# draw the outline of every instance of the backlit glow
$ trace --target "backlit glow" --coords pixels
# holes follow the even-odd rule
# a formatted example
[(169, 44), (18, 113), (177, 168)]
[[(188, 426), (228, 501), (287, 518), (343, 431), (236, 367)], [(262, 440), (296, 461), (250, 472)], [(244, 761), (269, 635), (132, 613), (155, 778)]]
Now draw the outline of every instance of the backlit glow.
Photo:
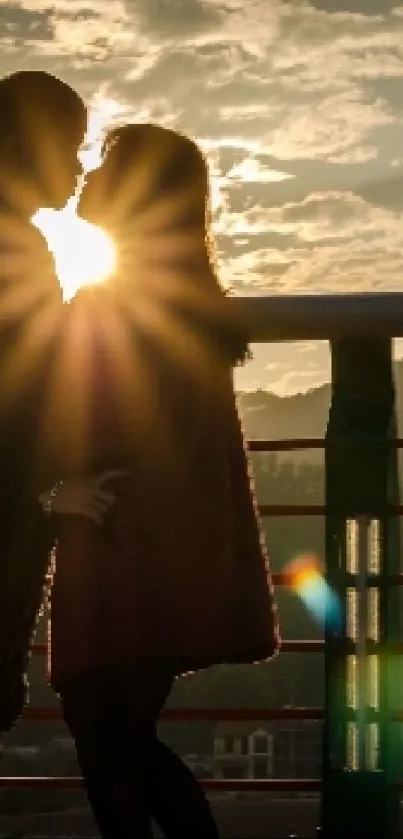
[(75, 202), (69, 202), (65, 208), (59, 211), (51, 209), (40, 209), (33, 218), (32, 222), (46, 239), (50, 250), (54, 257), (57, 276), (62, 289), (64, 302), (69, 302), (81, 287), (103, 283), (115, 271), (117, 258), (114, 244), (110, 237), (100, 228), (79, 217), (76, 212)]
[(117, 258), (116, 249), (114, 243), (104, 230), (80, 217), (77, 212), (80, 195), (85, 182), (85, 175), (102, 164), (101, 150), (105, 132), (122, 113), (124, 109), (117, 101), (105, 96), (102, 87), (95, 95), (88, 111), (88, 119), (86, 135), (78, 156), (83, 169), (83, 175), (79, 177), (75, 191), (63, 209), (58, 211), (50, 208), (41, 208), (32, 218), (32, 223), (45, 238), (54, 257), (56, 271), (65, 302), (69, 302), (81, 287), (102, 283), (115, 271)]

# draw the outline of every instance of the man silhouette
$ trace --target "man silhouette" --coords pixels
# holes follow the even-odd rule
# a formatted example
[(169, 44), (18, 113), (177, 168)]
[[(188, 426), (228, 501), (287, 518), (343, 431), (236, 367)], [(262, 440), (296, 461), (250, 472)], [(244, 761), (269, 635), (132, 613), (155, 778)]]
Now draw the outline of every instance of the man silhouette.
[[(40, 207), (62, 208), (73, 191), (80, 170), (77, 153), (85, 134), (87, 118), (84, 103), (69, 85), (48, 73), (40, 71), (20, 71), (0, 80), (0, 112), (2, 128), (0, 134), (0, 277), (3, 300), (0, 299), (0, 314), (4, 314), (4, 288), (10, 285), (15, 291), (15, 281), (31, 289), (29, 305), (36, 299), (60, 294), (44, 239), (30, 224), (32, 217)], [(24, 304), (16, 300), (12, 311), (20, 313)], [(42, 269), (47, 262), (48, 270), (41, 278)]]
[(62, 306), (62, 298), (51, 255), (42, 236), (30, 223), (33, 216), (40, 207), (61, 208), (73, 192), (80, 169), (76, 155), (85, 135), (87, 116), (84, 103), (70, 86), (54, 76), (42, 71), (21, 71), (0, 80), (0, 111), (1, 121), (0, 144), (0, 731), (9, 730), (22, 711), (25, 693), (25, 669), (29, 644), (40, 602), (52, 536), (36, 501), (41, 427), (45, 414)]

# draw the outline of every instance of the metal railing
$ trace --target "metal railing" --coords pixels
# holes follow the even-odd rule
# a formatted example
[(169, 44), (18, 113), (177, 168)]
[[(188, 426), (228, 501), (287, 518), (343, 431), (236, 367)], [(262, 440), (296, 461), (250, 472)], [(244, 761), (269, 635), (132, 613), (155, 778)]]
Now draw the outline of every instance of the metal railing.
[[(257, 720), (261, 721), (296, 720), (324, 720), (324, 708), (287, 706), (286, 707), (251, 709), (211, 708), (171, 708), (163, 710), (160, 720), (178, 722), (192, 721), (241, 722)], [(319, 791), (321, 786), (321, 778), (276, 779), (243, 779), (203, 779), (201, 783), (206, 790), (245, 791), (279, 791), (290, 792)], [(8, 776), (0, 778), (0, 788), (61, 789), (76, 789), (82, 786), (81, 777), (16, 777)], [(323, 439), (291, 439), (287, 440), (249, 440), (249, 448), (251, 452), (288, 451), (325, 448)], [(323, 515), (325, 509), (324, 505), (260, 505), (259, 509), (262, 517), (300, 515)], [(324, 653), (324, 642), (319, 640), (284, 640), (281, 649), (281, 653)], [(25, 711), (22, 719), (49, 722), (61, 720), (60, 709), (30, 706)], [(287, 575), (275, 572), (273, 579), (275, 586), (287, 586)], [(47, 643), (34, 643), (32, 652), (36, 655), (46, 655)]]
[[(324, 709), (320, 707), (308, 707), (289, 706), (281, 707), (251, 709), (211, 708), (171, 708), (163, 711), (160, 720), (178, 722), (192, 721), (241, 722), (257, 720), (261, 721), (298, 720), (324, 720)], [(206, 790), (265, 792), (305, 792), (320, 791), (322, 782), (320, 778), (293, 778), (241, 779), (204, 779), (200, 782)], [(82, 787), (82, 779), (78, 777), (5, 776), (0, 779), (0, 788), (59, 789), (71, 790)], [(251, 452), (274, 452), (303, 450), (324, 449), (324, 440), (316, 438), (304, 439), (293, 438), (281, 440), (249, 440), (249, 448)], [(294, 516), (314, 516), (323, 515), (326, 511), (326, 505), (259, 505), (261, 517)], [(283, 640), (280, 653), (325, 653), (325, 642), (320, 640)], [(61, 720), (60, 708), (33, 707), (26, 708), (22, 719), (41, 722)], [(273, 573), (274, 586), (286, 586), (288, 581), (286, 574)], [(47, 643), (34, 643), (33, 655), (46, 655)], [(403, 585), (403, 574), (391, 577), (389, 581), (392, 585)], [(397, 654), (403, 654), (403, 643), (395, 645), (388, 651)], [(393, 721), (403, 722), (403, 708), (393, 715)], [(397, 448), (403, 449), (403, 439), (398, 439), (396, 443)], [(399, 505), (395, 511), (403, 514), (403, 505)], [(403, 778), (398, 787), (403, 789)]]

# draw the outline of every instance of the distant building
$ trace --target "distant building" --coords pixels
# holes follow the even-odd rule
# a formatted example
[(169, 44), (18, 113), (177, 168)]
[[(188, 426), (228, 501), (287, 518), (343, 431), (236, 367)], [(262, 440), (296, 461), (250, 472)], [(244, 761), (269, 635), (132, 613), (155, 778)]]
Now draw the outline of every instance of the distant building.
[(313, 721), (300, 721), (272, 723), (265, 721), (254, 721), (245, 723), (222, 723), (216, 726), (213, 743), (213, 772), (216, 779), (256, 778), (319, 777), (321, 773), (322, 729), (320, 723)]
[(251, 723), (222, 723), (218, 725), (214, 736), (213, 749), (213, 765), (214, 777), (219, 779), (244, 778), (267, 778), (273, 776), (274, 766), (274, 735), (256, 721)]
[(299, 721), (284, 721), (277, 723), (273, 729), (275, 733), (274, 754), (275, 777), (318, 778), (322, 775), (322, 724), (318, 721)]

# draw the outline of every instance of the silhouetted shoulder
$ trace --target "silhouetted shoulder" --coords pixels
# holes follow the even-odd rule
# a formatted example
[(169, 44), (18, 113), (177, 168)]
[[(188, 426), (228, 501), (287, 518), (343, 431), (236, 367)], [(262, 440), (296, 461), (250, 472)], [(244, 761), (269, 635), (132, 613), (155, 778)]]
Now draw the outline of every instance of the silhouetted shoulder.
[(54, 267), (53, 258), (42, 235), (30, 224), (3, 214), (0, 218), (0, 398), (0, 447), (4, 446), (3, 434), (7, 432), (7, 448), (11, 448), (11, 434), (22, 439), (26, 433), (25, 424), (30, 427), (34, 415), (38, 412), (38, 399), (43, 390), (43, 381), (54, 353), (62, 312), (62, 298)]
[(40, 303), (44, 305), (51, 302), (61, 301), (61, 292), (56, 275), (53, 257), (43, 236), (32, 224), (3, 214), (0, 218), (0, 313), (3, 317), (7, 313), (7, 309), (16, 316), (31, 307), (35, 308)]

